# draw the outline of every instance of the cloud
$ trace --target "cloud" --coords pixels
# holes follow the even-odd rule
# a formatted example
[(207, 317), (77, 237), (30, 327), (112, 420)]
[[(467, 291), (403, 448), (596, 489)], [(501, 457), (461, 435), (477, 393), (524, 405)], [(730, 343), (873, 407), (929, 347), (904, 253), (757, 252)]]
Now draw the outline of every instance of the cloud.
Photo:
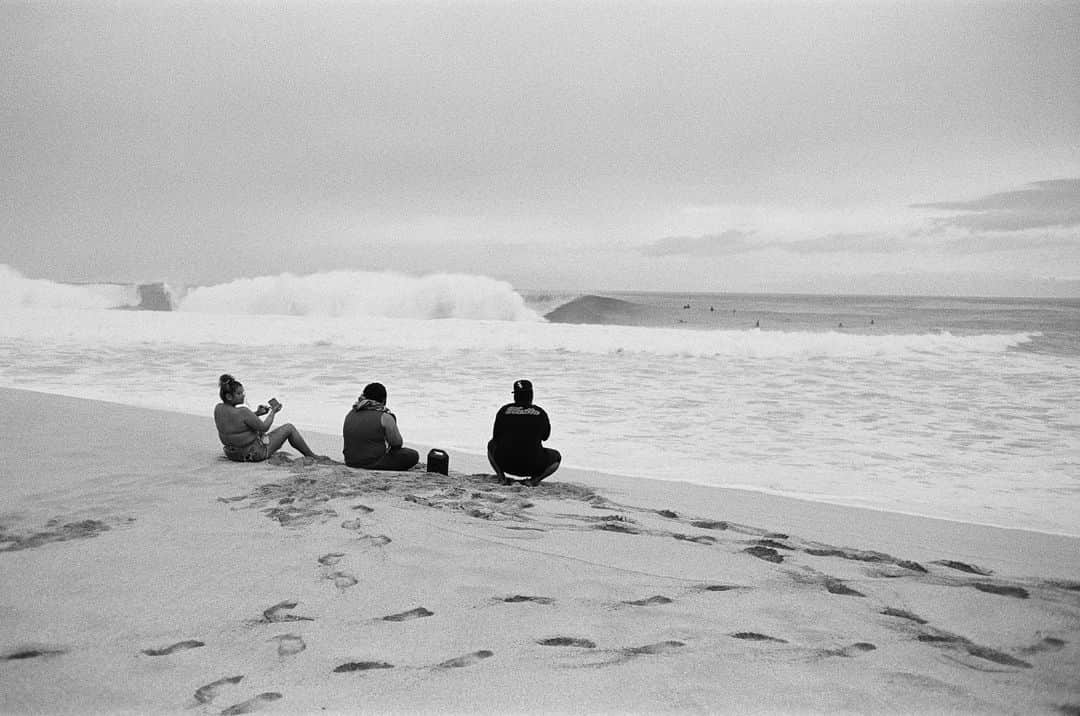
[(1040, 228), (1080, 226), (1080, 178), (1036, 181), (1024, 189), (993, 194), (969, 201), (948, 201), (912, 205), (912, 208), (945, 210), (965, 213), (953, 216), (937, 218), (932, 221), (933, 225), (940, 228), (956, 227), (976, 231), (1013, 232)]
[(711, 256), (741, 253), (756, 250), (763, 247), (746, 240), (754, 233), (731, 229), (718, 234), (711, 234), (694, 237), (686, 236), (665, 237), (641, 248), (643, 254), (653, 256), (690, 255), (699, 256)]
[(890, 236), (875, 234), (855, 233), (857, 234), (832, 234), (813, 239), (798, 241), (785, 244), (773, 245), (795, 253), (805, 254), (842, 252), (847, 253), (875, 253), (888, 254), (908, 248), (908, 244)]
[(1018, 234), (972, 235), (956, 238), (944, 244), (943, 248), (956, 253), (964, 254), (1018, 251), (1030, 252), (1034, 250), (1059, 251), (1071, 249), (1080, 249), (1080, 240), (1075, 236), (1067, 234), (1040, 233), (1041, 235)]
[(869, 253), (888, 254), (904, 250), (910, 247), (908, 242), (888, 235), (867, 233), (834, 233), (810, 239), (791, 241), (753, 241), (747, 240), (756, 233), (751, 231), (728, 230), (718, 234), (709, 234), (695, 237), (689, 236), (667, 237), (647, 245), (641, 249), (643, 254), (653, 256), (689, 255), (696, 256), (708, 256), (729, 255), (768, 250), (777, 250), (800, 254), (853, 253), (865, 254)]

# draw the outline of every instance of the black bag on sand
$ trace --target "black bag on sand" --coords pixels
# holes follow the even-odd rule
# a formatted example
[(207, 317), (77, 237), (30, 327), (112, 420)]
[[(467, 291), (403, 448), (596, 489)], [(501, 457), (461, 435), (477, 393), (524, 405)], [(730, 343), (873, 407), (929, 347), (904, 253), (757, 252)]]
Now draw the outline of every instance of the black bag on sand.
[(426, 466), (427, 472), (438, 473), (448, 475), (449, 458), (447, 452), (437, 449), (431, 449), (427, 456)]

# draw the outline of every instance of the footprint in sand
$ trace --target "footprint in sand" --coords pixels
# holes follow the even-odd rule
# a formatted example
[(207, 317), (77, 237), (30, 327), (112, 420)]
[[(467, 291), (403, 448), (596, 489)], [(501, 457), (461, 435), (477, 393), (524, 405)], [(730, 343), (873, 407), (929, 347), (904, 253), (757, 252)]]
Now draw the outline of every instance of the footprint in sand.
[(943, 632), (928, 634), (919, 634), (916, 638), (920, 642), (962, 649), (972, 656), (1006, 666), (1022, 668), (1031, 668), (1031, 664), (994, 649), (976, 644), (965, 638), (957, 635)]
[(1032, 668), (1031, 664), (994, 649), (974, 644), (968, 644), (966, 647), (967, 652), (973, 656), (996, 663), (1007, 666), (1023, 668)]
[(734, 638), (744, 640), (783, 643), (788, 643), (786, 640), (778, 638), (755, 632), (738, 632), (728, 635)]
[(765, 538), (767, 539), (762, 539), (756, 540), (754, 544), (761, 547), (776, 549), (781, 549), (789, 551), (795, 551), (795, 548), (785, 543), (772, 539)]
[(628, 647), (621, 650), (624, 654), (631, 656), (661, 654), (679, 648), (684, 647), (685, 643), (673, 640), (671, 640), (635, 647)]
[(345, 529), (352, 530), (357, 530), (362, 529), (364, 525), (363, 521), (357, 518), (356, 519), (348, 520), (341, 523), (341, 527)]
[(695, 521), (691, 522), (692, 526), (704, 529), (721, 530), (727, 530), (729, 527), (728, 523), (721, 521)]
[(226, 677), (200, 687), (195, 692), (194, 697), (197, 702), (201, 704), (206, 704), (212, 702), (222, 687), (226, 686), (239, 684), (244, 679), (243, 674), (238, 676)]
[(296, 607), (298, 602), (289, 600), (285, 600), (263, 611), (263, 621), (269, 623), (275, 623), (297, 621), (315, 621), (310, 617), (280, 613), (285, 610), (290, 610)]
[(186, 650), (205, 646), (204, 642), (196, 640), (186, 640), (158, 649), (151, 648), (143, 650), (142, 653), (149, 656), (166, 656), (178, 651)]
[(655, 513), (663, 517), (673, 519), (678, 519), (678, 514), (671, 510), (663, 509), (655, 510)]
[(1021, 587), (1002, 585), (997, 585), (989, 583), (973, 583), (971, 586), (982, 592), (1023, 599), (1029, 598), (1029, 592), (1025, 589)]
[(277, 654), (282, 657), (295, 655), (305, 650), (306, 646), (305, 642), (300, 636), (292, 634), (286, 634), (273, 637), (270, 641), (277, 641)]
[(21, 660), (33, 658), (50, 657), (61, 655), (67, 653), (67, 649), (52, 647), (27, 647), (19, 648), (12, 652), (0, 658), (5, 661), (10, 660)]
[(537, 596), (519, 595), (515, 595), (503, 598), (501, 601), (508, 603), (522, 603), (526, 602), (547, 605), (554, 604), (555, 600), (553, 598)]
[(401, 622), (419, 618), (434, 616), (434, 613), (423, 607), (418, 607), (408, 611), (382, 617), (380, 620), (394, 622)]
[(829, 593), (833, 594), (846, 596), (865, 597), (865, 594), (846, 586), (841, 580), (833, 578), (827, 578), (824, 582), (824, 586)]
[(638, 600), (624, 601), (623, 604), (634, 606), (650, 606), (670, 604), (673, 603), (673, 600), (663, 595), (655, 595), (650, 597)]
[(384, 546), (392, 542), (391, 538), (385, 535), (362, 535), (357, 538), (357, 541), (361, 546), (369, 548), (376, 548)]
[(353, 510), (361, 512), (363, 514), (367, 514), (371, 513), (375, 510), (368, 506), (361, 504), (357, 504), (352, 507)]
[(956, 570), (976, 575), (987, 576), (991, 575), (992, 571), (958, 561), (948, 560), (938, 560), (930, 563), (947, 567)]
[(229, 707), (221, 711), (221, 716), (231, 716), (253, 712), (269, 704), (282, 698), (282, 694), (277, 692), (264, 692), (248, 700)]
[(868, 642), (857, 642), (848, 646), (832, 650), (826, 650), (824, 653), (825, 656), (853, 657), (859, 654), (873, 651), (877, 649), (876, 645)]
[(470, 666), (493, 656), (494, 652), (487, 650), (480, 650), (468, 654), (447, 660), (436, 665), (436, 668), (460, 668)]
[[(849, 560), (880, 564), (884, 563), (896, 565), (905, 569), (921, 573), (928, 573), (927, 569), (917, 562), (898, 559), (883, 553), (870, 551), (832, 548), (808, 548), (803, 551), (813, 556), (836, 557)], [(900, 575), (888, 573), (881, 576), (900, 576)]]
[(328, 576), (334, 583), (335, 587), (341, 590), (344, 590), (357, 584), (358, 580), (355, 576), (347, 572), (341, 571), (337, 571)]
[(704, 545), (716, 545), (717, 539), (708, 535), (692, 536), (675, 532), (672, 536), (677, 540), (691, 542)]
[(622, 521), (605, 521), (593, 526), (598, 530), (624, 534), (637, 535), (641, 533), (640, 530), (634, 528)]
[(742, 551), (746, 553), (763, 560), (774, 563), (781, 563), (785, 559), (775, 549), (759, 545), (746, 548)]
[(373, 670), (388, 669), (394, 668), (394, 665), (386, 662), (366, 661), (360, 662), (346, 662), (332, 669), (334, 673), (345, 673), (349, 672)]
[[(599, 660), (585, 665), (595, 668), (603, 668), (607, 666), (617, 666), (633, 659), (644, 657), (656, 656), (686, 646), (682, 641), (657, 641), (657, 643), (636, 647), (624, 647), (620, 649), (605, 649)], [(583, 652), (587, 654), (596, 652)]]
[(569, 637), (554, 637), (540, 640), (535, 643), (543, 646), (566, 647), (575, 647), (592, 649), (596, 647), (596, 643), (588, 639)]
[(1044, 652), (1057, 652), (1064, 648), (1067, 642), (1061, 639), (1050, 637), (1044, 637), (1041, 641), (1031, 646), (1023, 648), (1019, 652), (1029, 655)]
[(318, 562), (326, 567), (334, 566), (340, 562), (342, 558), (346, 556), (344, 553), (328, 553), (319, 558)]
[(632, 659), (644, 656), (660, 655), (685, 646), (684, 642), (670, 640), (636, 647), (626, 647), (614, 650), (608, 650), (606, 655), (601, 660), (587, 665), (594, 668), (600, 668), (624, 664)]
[(881, 611), (881, 614), (909, 620), (921, 625), (929, 623), (926, 620), (910, 612), (898, 609), (887, 607)]
[(695, 589), (699, 591), (718, 592), (722, 592), (739, 589), (740, 587), (734, 585), (714, 584), (697, 585)]

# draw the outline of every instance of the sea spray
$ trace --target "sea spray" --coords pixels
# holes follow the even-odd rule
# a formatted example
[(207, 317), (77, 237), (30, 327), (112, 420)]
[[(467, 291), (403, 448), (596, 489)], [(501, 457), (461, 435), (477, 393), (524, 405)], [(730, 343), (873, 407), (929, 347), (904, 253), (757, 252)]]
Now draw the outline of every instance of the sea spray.
[(378, 317), (394, 319), (459, 319), (512, 321), (538, 321), (543, 320), (508, 283), (479, 275), (439, 273), (416, 277), (394, 272), (335, 271), (303, 275), (285, 274), (238, 279), (218, 285), (189, 287), (165, 282), (73, 284), (26, 277), (9, 266), (0, 263), (0, 309), (130, 309), (215, 314), (272, 315), (327, 317)]
[(101, 309), (122, 306), (138, 305), (137, 287), (129, 284), (70, 284), (41, 279), (27, 278), (8, 265), (0, 264), (0, 310), (26, 308), (79, 309)]
[(541, 318), (526, 306), (524, 300), (509, 284), (483, 276), (459, 274), (434, 274), (419, 277), (390, 272), (333, 271), (302, 276), (285, 273), (275, 276), (239, 279), (225, 284), (191, 289), (179, 304), (178, 309), (185, 312), (301, 316), (437, 319), (459, 318), (476, 320), (535, 321)]

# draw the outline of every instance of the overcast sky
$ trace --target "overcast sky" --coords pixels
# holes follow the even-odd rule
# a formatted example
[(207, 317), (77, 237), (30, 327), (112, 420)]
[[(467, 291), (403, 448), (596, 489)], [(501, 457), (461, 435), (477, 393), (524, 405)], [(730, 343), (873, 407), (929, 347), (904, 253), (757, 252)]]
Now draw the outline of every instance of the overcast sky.
[(1080, 2), (411, 3), (167, 3), (147, 2), (0, 3), (0, 258), (26, 276), (66, 280), (169, 280), (179, 283), (219, 282), (235, 277), (341, 269), (477, 273), (504, 279), (521, 288), (1076, 295), (1080, 289)]

